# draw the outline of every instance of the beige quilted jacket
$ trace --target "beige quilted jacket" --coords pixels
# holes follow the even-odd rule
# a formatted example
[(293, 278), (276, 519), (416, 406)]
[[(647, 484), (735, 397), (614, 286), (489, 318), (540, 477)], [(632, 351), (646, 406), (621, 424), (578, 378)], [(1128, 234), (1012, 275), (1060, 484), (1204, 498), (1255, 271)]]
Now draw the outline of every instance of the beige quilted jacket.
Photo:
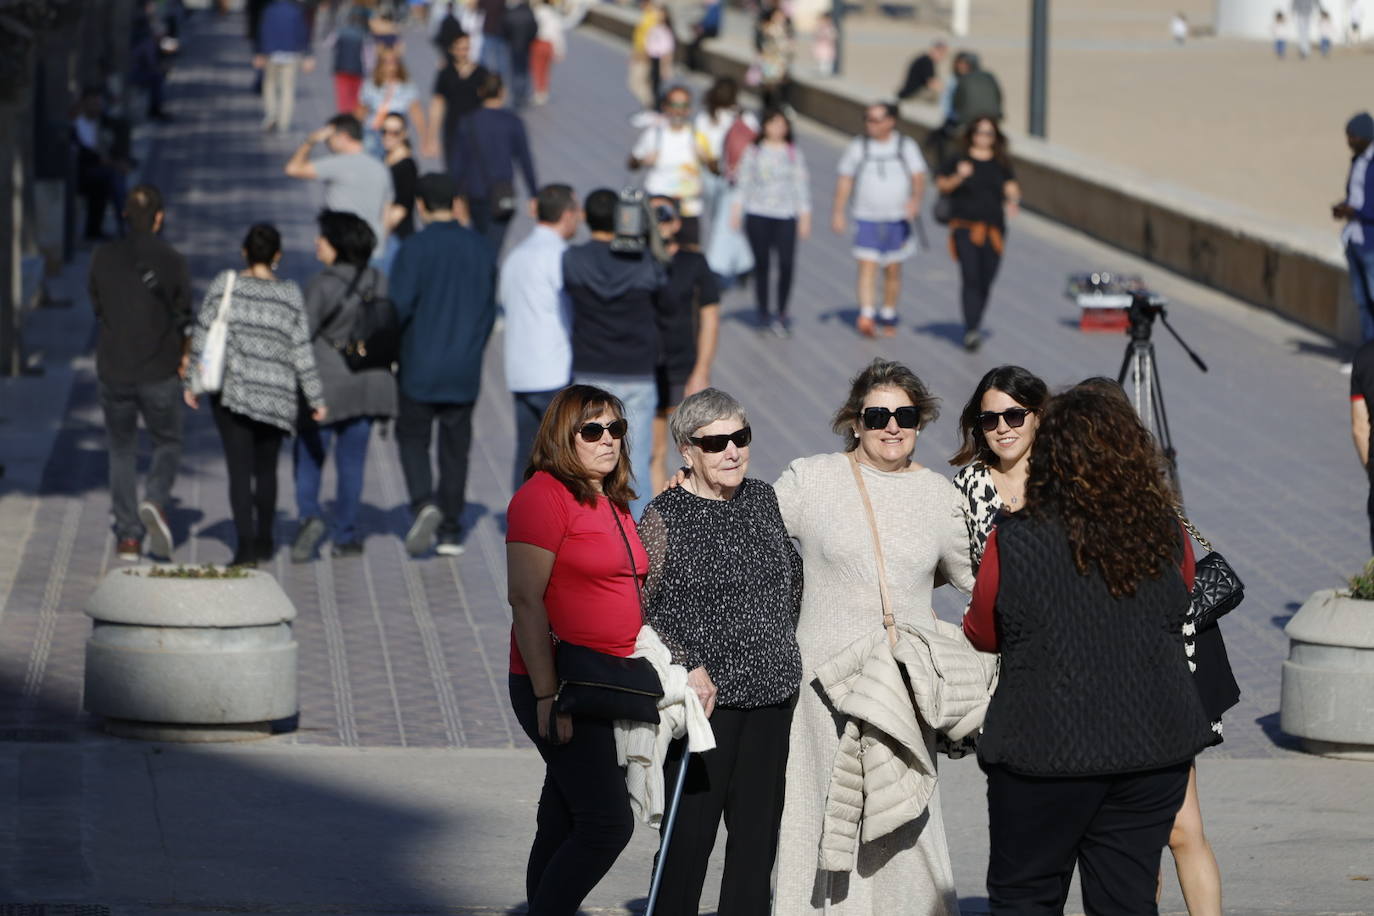
[(973, 651), (958, 626), (938, 621), (935, 631), (898, 624), (895, 646), (881, 627), (856, 641), (817, 669), (815, 677), (833, 705), (846, 719), (832, 772), (819, 851), (820, 869), (845, 872), (854, 868), (856, 841), (871, 842), (921, 817), (935, 788), (937, 769), (926, 735), (932, 729), (956, 742), (980, 728), (996, 678), (996, 656)]

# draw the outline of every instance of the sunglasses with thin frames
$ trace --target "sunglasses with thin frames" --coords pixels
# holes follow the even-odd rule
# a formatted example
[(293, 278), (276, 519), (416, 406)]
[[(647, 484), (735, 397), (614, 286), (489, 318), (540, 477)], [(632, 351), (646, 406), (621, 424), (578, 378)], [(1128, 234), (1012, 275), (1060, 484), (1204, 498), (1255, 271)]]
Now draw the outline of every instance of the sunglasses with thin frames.
[(706, 453), (718, 453), (724, 451), (728, 444), (732, 443), (741, 450), (749, 445), (753, 436), (749, 426), (745, 426), (732, 433), (693, 437), (688, 438), (689, 443), (696, 446)]
[(1024, 424), (1027, 416), (1035, 411), (1020, 407), (1014, 407), (999, 412), (987, 411), (982, 412), (978, 415), (983, 432), (993, 432), (998, 428), (1000, 420), (1005, 420), (1007, 426), (1012, 429), (1021, 428)]
[(628, 421), (622, 418), (607, 424), (592, 422), (585, 423), (579, 430), (579, 434), (583, 441), (589, 443), (598, 443), (602, 438), (608, 431), (612, 439), (617, 440), (624, 438), (628, 429)]
[(873, 407), (865, 408), (862, 412), (862, 421), (865, 428), (869, 430), (881, 430), (887, 427), (891, 419), (895, 416), (899, 427), (906, 429), (916, 428), (920, 419), (920, 410), (914, 406), (903, 406), (894, 410), (884, 407)]

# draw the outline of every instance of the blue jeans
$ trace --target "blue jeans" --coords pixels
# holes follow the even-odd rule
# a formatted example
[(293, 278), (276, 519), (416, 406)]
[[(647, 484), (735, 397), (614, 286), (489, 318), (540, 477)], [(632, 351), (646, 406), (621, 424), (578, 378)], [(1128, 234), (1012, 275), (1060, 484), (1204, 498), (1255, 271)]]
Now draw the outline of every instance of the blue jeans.
[(651, 486), (652, 426), (657, 407), (658, 394), (656, 382), (652, 376), (601, 376), (580, 374), (575, 377), (574, 382), (600, 388), (619, 398), (624, 407), (628, 426), (629, 453), (634, 488), (639, 495), (630, 504), (631, 513), (637, 520), (653, 495), (649, 490)]
[(1346, 254), (1350, 275), (1352, 297), (1359, 313), (1363, 341), (1367, 342), (1374, 338), (1374, 249), (1362, 249), (1355, 245), (1346, 245)]
[(479, 63), (489, 71), (499, 74), (507, 87), (511, 86), (512, 66), (510, 47), (508, 42), (504, 37), (484, 34), (482, 39)]
[(553, 398), (562, 389), (555, 389), (547, 391), (513, 392), (516, 430), (515, 458), (512, 483), (512, 492), (519, 489), (524, 481), (524, 473), (529, 463), (535, 438), (544, 415)]
[(363, 485), (365, 464), (372, 419), (363, 417), (322, 425), (306, 424), (300, 430), (294, 444), (294, 480), (299, 518), (323, 517), (319, 499), (323, 465), (333, 442), (336, 466), (337, 486), (333, 512), (331, 537), (335, 544), (351, 543), (358, 540), (356, 525)]

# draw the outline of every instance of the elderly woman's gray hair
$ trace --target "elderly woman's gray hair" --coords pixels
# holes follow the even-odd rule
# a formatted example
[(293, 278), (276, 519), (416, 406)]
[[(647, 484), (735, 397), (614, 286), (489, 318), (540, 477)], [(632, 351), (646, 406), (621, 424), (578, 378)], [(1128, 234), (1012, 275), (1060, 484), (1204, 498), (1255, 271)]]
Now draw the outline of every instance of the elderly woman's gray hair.
[(684, 449), (690, 444), (688, 440), (696, 434), (698, 430), (718, 420), (738, 418), (743, 425), (748, 425), (747, 417), (741, 405), (728, 393), (713, 387), (707, 388), (684, 399), (669, 420), (670, 432), (679, 450)]

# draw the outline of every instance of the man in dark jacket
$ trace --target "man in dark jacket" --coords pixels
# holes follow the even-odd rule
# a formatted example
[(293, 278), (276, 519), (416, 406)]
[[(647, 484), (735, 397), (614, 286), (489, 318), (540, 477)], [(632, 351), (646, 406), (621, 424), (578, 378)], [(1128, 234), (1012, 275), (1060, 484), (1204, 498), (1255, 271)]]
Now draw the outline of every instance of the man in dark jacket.
[(666, 272), (647, 248), (637, 253), (613, 252), (618, 195), (609, 189), (598, 189), (589, 195), (583, 208), (591, 240), (566, 251), (563, 256), (563, 282), (572, 306), (573, 381), (604, 389), (621, 399), (629, 426), (631, 468), (638, 497), (629, 506), (636, 519), (653, 495), (651, 488), (652, 427), (658, 401), (656, 375), (660, 353), (656, 295), (666, 282)]
[(530, 91), (530, 47), (538, 32), (538, 23), (528, 0), (518, 0), (507, 8), (505, 18), (505, 35), (509, 44), (510, 66), (510, 106), (517, 111), (524, 108), (528, 102)]
[(953, 95), (951, 117), (956, 127), (963, 128), (979, 116), (988, 116), (1000, 122), (1002, 116), (1002, 95), (999, 83), (991, 72), (981, 69), (978, 56), (971, 52), (959, 52), (952, 66), (957, 79)]
[[(98, 321), (97, 373), (108, 438), (110, 487), (118, 556), (135, 562), (140, 557), (145, 534), (149, 535), (151, 555), (170, 559), (173, 544), (165, 513), (182, 451), (181, 376), (184, 372), (186, 330), (191, 320), (189, 271), (185, 258), (157, 237), (165, 220), (160, 192), (152, 185), (139, 185), (130, 192), (124, 213), (130, 230), (126, 238), (99, 246), (92, 255), (88, 289)], [(137, 428), (140, 415), (154, 445), (143, 502), (137, 500)]]
[[(406, 548), (413, 557), (427, 552), (438, 534), (437, 554), (449, 556), (461, 555), (460, 522), (464, 506), (473, 409), (479, 393), (483, 351), (495, 320), (495, 254), (484, 237), (464, 227), (454, 216), (456, 189), (449, 175), (430, 173), (417, 180), (416, 204), (426, 228), (406, 239), (395, 258), (390, 278), (390, 294), (402, 327), (396, 435), (414, 521), (406, 537)], [(436, 498), (429, 455), (434, 422), (439, 426), (438, 458), (439, 482)]]

